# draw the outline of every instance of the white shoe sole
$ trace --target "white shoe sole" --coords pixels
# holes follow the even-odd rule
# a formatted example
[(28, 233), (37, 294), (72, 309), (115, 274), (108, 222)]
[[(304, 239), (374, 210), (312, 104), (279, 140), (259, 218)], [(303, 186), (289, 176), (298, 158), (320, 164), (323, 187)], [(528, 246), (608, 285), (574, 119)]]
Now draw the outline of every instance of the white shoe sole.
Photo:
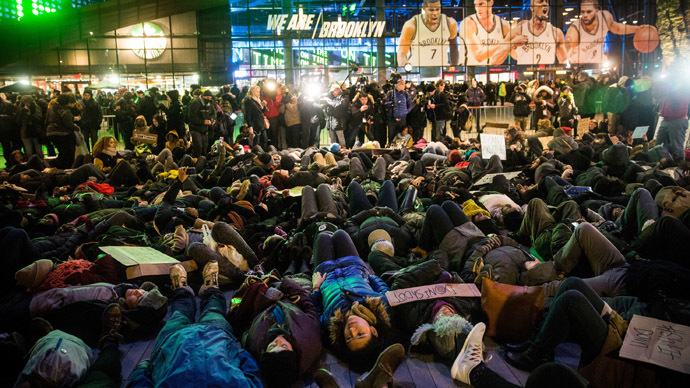
[(457, 356), (450, 370), (452, 378), (458, 380), (454, 377), (458, 374), (458, 372), (462, 359), (462, 357), (465, 353), (469, 343), (472, 336), (476, 334), (475, 331), (481, 330), (481, 340), (483, 340), (484, 333), (486, 329), (486, 325), (482, 322), (475, 325), (468, 335), (460, 352)]

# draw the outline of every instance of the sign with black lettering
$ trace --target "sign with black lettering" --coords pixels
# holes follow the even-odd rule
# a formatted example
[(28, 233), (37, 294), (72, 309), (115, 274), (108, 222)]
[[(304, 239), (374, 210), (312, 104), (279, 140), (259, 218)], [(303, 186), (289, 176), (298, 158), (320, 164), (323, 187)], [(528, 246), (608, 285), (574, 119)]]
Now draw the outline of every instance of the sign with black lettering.
[(657, 365), (683, 373), (690, 374), (690, 327), (639, 315), (634, 315), (629, 325), (620, 353), (621, 357)]
[(389, 291), (385, 294), (390, 306), (394, 306), (417, 301), (451, 297), (480, 297), (481, 294), (476, 285), (472, 284), (440, 283), (442, 284), (434, 284), (416, 287)]

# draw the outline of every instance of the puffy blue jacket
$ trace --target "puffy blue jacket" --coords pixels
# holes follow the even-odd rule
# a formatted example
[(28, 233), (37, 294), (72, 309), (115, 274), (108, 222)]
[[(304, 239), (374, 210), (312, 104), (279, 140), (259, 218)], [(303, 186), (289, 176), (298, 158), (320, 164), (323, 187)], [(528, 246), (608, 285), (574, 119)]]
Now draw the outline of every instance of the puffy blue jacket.
[(391, 290), (382, 279), (373, 275), (369, 275), (366, 265), (361, 258), (354, 256), (348, 256), (337, 259), (323, 262), (316, 267), (315, 271), (327, 275), (319, 290), (312, 292), (312, 298), (315, 302), (323, 329), (327, 331), (330, 318), (339, 310), (348, 311), (355, 301), (363, 302), (367, 297), (381, 297), (384, 303), (388, 304), (384, 294)]
[(407, 92), (403, 91), (399, 91), (394, 89), (388, 92), (385, 102), (388, 108), (389, 118), (396, 119), (404, 119), (412, 108), (412, 101), (410, 97)]
[(141, 387), (243, 387), (263, 388), (262, 382), (259, 377), (259, 371), (256, 361), (246, 350), (242, 349), (236, 338), (224, 330), (212, 326), (200, 324), (191, 324), (172, 333), (160, 341), (153, 350), (150, 363), (141, 363), (133, 372), (127, 385), (128, 388)]

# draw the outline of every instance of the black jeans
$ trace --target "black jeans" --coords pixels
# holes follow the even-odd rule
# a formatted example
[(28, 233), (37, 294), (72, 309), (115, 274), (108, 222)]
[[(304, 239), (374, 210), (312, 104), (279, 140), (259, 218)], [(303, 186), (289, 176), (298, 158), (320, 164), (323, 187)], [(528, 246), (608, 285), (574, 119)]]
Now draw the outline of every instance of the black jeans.
[[(392, 141), (396, 134), (401, 133), (403, 129), (406, 125), (406, 118), (403, 118), (398, 121), (394, 119), (389, 120), (388, 131), (388, 142)], [(386, 145), (382, 144), (380, 145), (383, 147)]]
[(651, 219), (656, 221), (659, 217), (658, 207), (649, 191), (643, 188), (638, 188), (633, 193), (622, 215), (617, 219), (616, 223), (621, 230), (624, 237), (631, 240), (635, 238), (641, 233), (643, 225), (646, 221)]
[[(358, 182), (352, 181), (347, 189), (350, 207), (350, 214), (355, 215), (362, 211), (371, 209), (374, 207), (367, 197), (365, 191)], [(382, 185), (378, 193), (377, 201), (375, 205), (377, 207), (387, 207), (398, 213), (398, 205), (394, 185), (390, 180), (386, 180)]]
[(553, 352), (557, 345), (569, 339), (575, 341), (582, 349), (581, 364), (585, 365), (593, 360), (601, 349), (608, 333), (608, 315), (602, 318), (601, 314), (604, 308), (605, 304), (594, 291), (579, 278), (572, 277), (565, 280), (557, 291), (543, 325), (532, 346), (533, 350), (539, 355), (545, 356)]
[(356, 247), (349, 234), (341, 229), (332, 234), (328, 233), (321, 233), (317, 235), (314, 241), (314, 265), (315, 267), (324, 262), (348, 256), (359, 256)]
[(422, 227), (420, 238), (420, 245), (423, 249), (428, 250), (438, 245), (449, 232), (456, 227), (464, 224), (470, 221), (458, 204), (451, 201), (444, 201), (441, 206), (437, 205), (431, 205), (427, 210), (425, 218)]
[(308, 219), (314, 216), (319, 212), (326, 213), (330, 213), (337, 216), (338, 214), (338, 210), (333, 200), (329, 186), (325, 184), (318, 185), (317, 191), (310, 186), (305, 186), (302, 191), (301, 216), (302, 220)]
[(57, 136), (53, 135), (48, 137), (57, 149), (58, 153), (57, 159), (57, 163), (56, 167), (62, 169), (70, 169), (74, 161), (75, 155), (75, 150), (76, 146), (74, 134), (70, 134), (63, 136)]
[(193, 149), (196, 157), (203, 156), (208, 152), (209, 142), (209, 136), (207, 132), (203, 134), (199, 132), (195, 131), (191, 131)]

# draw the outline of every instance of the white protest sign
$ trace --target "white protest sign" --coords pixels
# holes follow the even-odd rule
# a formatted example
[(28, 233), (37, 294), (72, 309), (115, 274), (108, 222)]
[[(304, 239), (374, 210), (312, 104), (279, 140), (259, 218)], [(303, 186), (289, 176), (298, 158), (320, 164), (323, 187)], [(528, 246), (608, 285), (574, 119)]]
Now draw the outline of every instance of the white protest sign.
[(585, 133), (589, 132), (589, 125), (591, 120), (590, 118), (587, 118), (583, 119), (578, 120), (577, 131), (578, 136), (582, 136)]
[(690, 327), (639, 315), (634, 315), (629, 325), (620, 353), (620, 357), (641, 361), (657, 365), (683, 373), (690, 374)]
[(482, 155), (482, 159), (488, 159), (494, 155), (498, 155), (501, 160), (506, 160), (506, 152), (505, 137), (502, 135), (480, 134), (480, 138)]
[(417, 301), (426, 300), (449, 297), (478, 297), (482, 296), (475, 284), (441, 283), (443, 284), (434, 284), (417, 287), (388, 291), (385, 295), (390, 306), (394, 306)]
[(637, 139), (641, 138), (648, 132), (649, 126), (638, 126), (640, 127), (636, 127), (633, 133), (632, 137), (633, 139)]
[(521, 172), (522, 171), (515, 171), (517, 172), (498, 173), (492, 174), (488, 174), (484, 175), (481, 179), (474, 183), (474, 186), (478, 186), (492, 183), (494, 178), (495, 177), (501, 175), (505, 176), (508, 180), (512, 179), (518, 176)]

